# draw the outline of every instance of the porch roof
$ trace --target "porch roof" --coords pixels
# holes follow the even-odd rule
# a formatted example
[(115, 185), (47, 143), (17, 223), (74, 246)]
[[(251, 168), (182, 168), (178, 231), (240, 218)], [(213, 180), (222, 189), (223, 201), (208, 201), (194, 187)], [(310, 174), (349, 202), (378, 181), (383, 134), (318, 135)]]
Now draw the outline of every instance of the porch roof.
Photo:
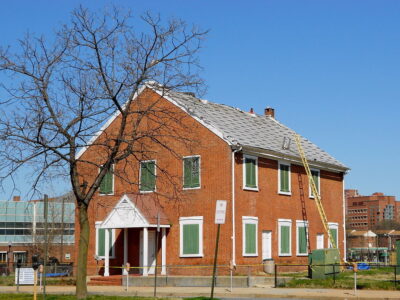
[(100, 228), (132, 228), (155, 227), (157, 226), (157, 215), (159, 215), (159, 219), (160, 227), (170, 227), (170, 223), (156, 197), (152, 194), (124, 194), (119, 201), (100, 225)]

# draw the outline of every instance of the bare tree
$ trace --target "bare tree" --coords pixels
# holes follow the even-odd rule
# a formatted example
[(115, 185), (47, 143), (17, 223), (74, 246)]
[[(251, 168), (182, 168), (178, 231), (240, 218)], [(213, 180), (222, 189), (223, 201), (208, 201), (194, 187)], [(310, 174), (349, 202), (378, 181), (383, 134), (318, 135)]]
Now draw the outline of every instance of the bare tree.
[[(1, 99), (0, 126), (0, 180), (12, 177), (20, 170), (27, 166), (32, 172), (32, 187), (36, 192), (41, 182), (61, 177), (69, 180), (76, 198), (80, 230), (76, 293), (79, 300), (87, 297), (86, 281), (89, 232), (88, 207), (103, 178), (113, 165), (139, 153), (143, 156), (143, 149), (135, 145), (143, 138), (168, 148), (163, 138), (159, 136), (160, 131), (171, 125), (168, 119), (179, 122), (174, 115), (164, 112), (164, 120), (159, 125), (159, 130), (139, 131), (140, 123), (145, 116), (150, 117), (155, 114), (155, 106), (131, 106), (134, 97), (145, 82), (153, 80), (159, 83), (158, 88), (186, 91), (202, 89), (203, 82), (198, 75), (199, 68), (197, 55), (206, 32), (189, 26), (181, 20), (174, 19), (164, 23), (160, 17), (147, 13), (143, 15), (135, 22), (132, 16), (117, 9), (101, 14), (93, 13), (82, 7), (73, 11), (70, 23), (60, 27), (49, 43), (45, 38), (28, 35), (19, 42), (19, 49), (0, 48), (0, 72), (8, 78), (0, 84), (9, 97)], [(95, 142), (89, 140), (98, 130), (102, 123), (115, 113), (120, 117), (113, 134)], [(83, 160), (77, 152), (90, 144), (98, 146), (102, 154), (100, 161)], [(100, 170), (90, 182), (85, 180), (78, 166), (83, 164), (92, 165)], [(170, 130), (170, 137), (185, 140)], [(131, 120), (135, 120), (135, 126), (128, 126)]]

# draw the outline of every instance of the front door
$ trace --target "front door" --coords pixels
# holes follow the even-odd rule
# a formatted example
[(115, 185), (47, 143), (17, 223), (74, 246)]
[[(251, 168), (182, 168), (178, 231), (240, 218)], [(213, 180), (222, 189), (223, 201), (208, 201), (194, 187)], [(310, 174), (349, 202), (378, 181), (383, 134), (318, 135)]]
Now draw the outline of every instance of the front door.
[(272, 251), (271, 247), (272, 243), (272, 232), (270, 231), (263, 231), (262, 234), (262, 258), (263, 260), (272, 258)]
[[(148, 234), (148, 263), (149, 267), (148, 270), (148, 274), (154, 274), (155, 268), (155, 231), (149, 229)], [(140, 234), (140, 267), (143, 267), (143, 231), (141, 231)], [(141, 273), (143, 273), (143, 269), (141, 269)]]

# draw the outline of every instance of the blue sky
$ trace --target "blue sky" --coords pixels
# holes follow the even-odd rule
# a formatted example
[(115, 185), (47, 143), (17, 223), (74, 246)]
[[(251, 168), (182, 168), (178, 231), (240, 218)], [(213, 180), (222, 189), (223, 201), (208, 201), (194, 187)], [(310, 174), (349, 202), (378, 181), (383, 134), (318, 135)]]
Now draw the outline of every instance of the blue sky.
[[(400, 168), (399, 114), (400, 108), (400, 1), (176, 1), (3, 1), (0, 13), (0, 45), (11, 45), (28, 30), (38, 34), (51, 35), (54, 28), (68, 21), (70, 11), (80, 4), (96, 10), (113, 4), (130, 9), (137, 15), (147, 10), (160, 13), (164, 17), (179, 17), (210, 31), (200, 56), (204, 70), (202, 75), (209, 87), (204, 98), (248, 110), (252, 107), (261, 114), (266, 106), (275, 107), (277, 119), (305, 136), (351, 168), (346, 180), (346, 187), (357, 189), (364, 195), (379, 191), (400, 198), (399, 172)], [(0, 199), (11, 197), (7, 192), (0, 194)], [(22, 194), (26, 193), (27, 187), (20, 184)], [(59, 188), (51, 188), (48, 193), (57, 193)]]

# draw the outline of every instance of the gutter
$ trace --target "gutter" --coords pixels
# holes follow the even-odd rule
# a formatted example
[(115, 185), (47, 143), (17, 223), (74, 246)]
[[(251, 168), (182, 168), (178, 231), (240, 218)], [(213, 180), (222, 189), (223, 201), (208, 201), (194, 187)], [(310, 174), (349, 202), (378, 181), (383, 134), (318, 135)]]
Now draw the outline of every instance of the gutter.
[(231, 160), (232, 166), (232, 216), (232, 238), (231, 236), (232, 242), (232, 261), (231, 261), (233, 266), (236, 266), (236, 240), (235, 219), (235, 155), (236, 153), (241, 151), (243, 147), (239, 146), (235, 146), (237, 147), (232, 147), (232, 162)]

